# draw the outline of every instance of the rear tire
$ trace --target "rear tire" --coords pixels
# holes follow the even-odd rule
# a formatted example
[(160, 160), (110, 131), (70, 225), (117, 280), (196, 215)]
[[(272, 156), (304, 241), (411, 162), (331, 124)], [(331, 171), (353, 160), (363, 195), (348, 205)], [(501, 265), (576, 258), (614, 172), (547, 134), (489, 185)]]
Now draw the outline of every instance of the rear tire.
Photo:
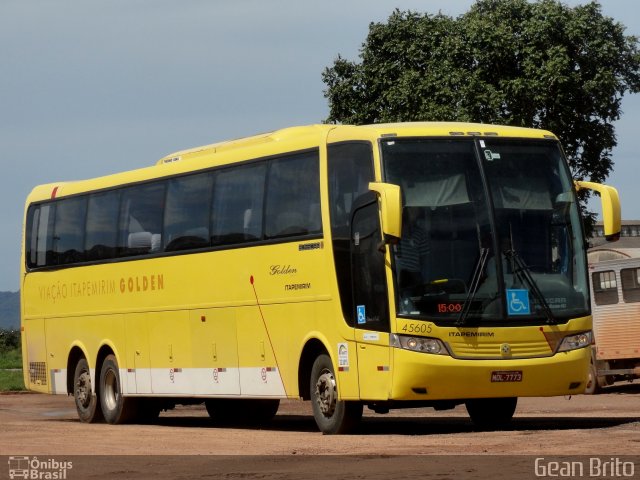
[(104, 421), (98, 398), (91, 385), (91, 372), (86, 358), (81, 358), (78, 362), (75, 369), (74, 374), (73, 393), (77, 411), (80, 421), (84, 423), (96, 423)]
[(517, 404), (517, 397), (510, 397), (506, 398), (491, 398), (471, 399), (466, 401), (465, 405), (471, 419), (475, 425), (483, 429), (498, 429), (503, 428), (509, 425), (515, 412)]
[(318, 427), (323, 434), (342, 434), (352, 432), (360, 423), (363, 411), (363, 405), (359, 402), (338, 401), (338, 392), (333, 365), (330, 357), (325, 353), (316, 358), (311, 371), (310, 384), (310, 395), (314, 418)]
[(136, 413), (136, 399), (122, 396), (122, 391), (117, 361), (114, 355), (108, 355), (105, 359), (102, 365), (100, 377), (100, 385), (99, 394), (102, 411), (106, 422), (110, 424), (117, 424), (126, 423), (135, 418)]

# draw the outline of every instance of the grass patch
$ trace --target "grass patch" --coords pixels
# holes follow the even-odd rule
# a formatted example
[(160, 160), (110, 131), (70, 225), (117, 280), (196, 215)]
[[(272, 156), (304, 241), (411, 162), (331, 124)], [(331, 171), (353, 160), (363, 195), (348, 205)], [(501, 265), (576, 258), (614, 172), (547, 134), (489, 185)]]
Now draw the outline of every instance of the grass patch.
[(0, 369), (22, 369), (22, 357), (20, 348), (15, 348), (8, 350), (0, 350)]
[(4, 345), (0, 349), (0, 392), (15, 391), (24, 391), (25, 387), (23, 381), (22, 362), (21, 348)]
[(0, 329), (0, 392), (15, 391), (25, 391), (25, 386), (23, 380), (20, 330), (4, 330)]
[(25, 389), (22, 370), (17, 371), (15, 370), (0, 370), (0, 392), (17, 391), (24, 391)]

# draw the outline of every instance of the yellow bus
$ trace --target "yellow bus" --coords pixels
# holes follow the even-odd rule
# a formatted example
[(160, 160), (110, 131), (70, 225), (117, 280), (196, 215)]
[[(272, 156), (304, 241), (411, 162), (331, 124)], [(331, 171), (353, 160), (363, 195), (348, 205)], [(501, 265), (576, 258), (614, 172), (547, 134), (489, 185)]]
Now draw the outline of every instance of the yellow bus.
[(616, 190), (603, 185), (573, 181), (557, 138), (549, 131), (465, 123), (411, 123), (362, 126), (318, 125), (292, 128), (173, 153), (150, 167), (89, 180), (37, 186), (26, 201), (21, 278), (21, 304), (25, 386), (37, 392), (73, 395), (81, 421), (117, 423), (152, 419), (175, 404), (204, 402), (211, 417), (223, 421), (264, 421), (276, 414), (281, 399), (310, 399), (316, 424), (323, 433), (344, 433), (357, 427), (365, 406), (381, 414), (393, 408), (428, 406), (443, 410), (464, 403), (472, 420), (480, 426), (505, 424), (513, 417), (518, 397), (578, 394), (584, 390), (589, 368), (592, 326), (585, 249), (575, 190), (588, 187), (601, 193), (607, 235), (613, 238), (620, 232), (620, 209)]

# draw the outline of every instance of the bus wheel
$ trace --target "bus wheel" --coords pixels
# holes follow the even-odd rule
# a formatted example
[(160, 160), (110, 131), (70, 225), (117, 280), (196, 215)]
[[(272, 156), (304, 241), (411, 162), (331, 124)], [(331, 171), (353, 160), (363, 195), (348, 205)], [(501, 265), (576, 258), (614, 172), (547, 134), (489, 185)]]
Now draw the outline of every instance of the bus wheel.
[(316, 358), (311, 371), (310, 392), (314, 418), (320, 430), (325, 434), (335, 434), (348, 433), (356, 428), (362, 418), (363, 406), (360, 402), (350, 402), (338, 400), (338, 393), (334, 371), (330, 356), (323, 354)]
[(75, 369), (74, 376), (73, 393), (78, 415), (81, 421), (87, 423), (94, 423), (103, 421), (103, 417), (97, 396), (94, 393), (91, 384), (91, 372), (86, 358), (81, 358), (77, 364)]
[(105, 359), (102, 366), (100, 377), (100, 386), (99, 393), (102, 410), (105, 420), (110, 424), (116, 424), (125, 423), (134, 418), (136, 413), (135, 408), (135, 399), (122, 396), (122, 392), (118, 366), (114, 355), (108, 355)]
[(487, 398), (466, 400), (465, 405), (471, 419), (475, 425), (483, 429), (500, 428), (507, 426), (510, 422), (515, 412), (517, 404), (517, 397), (511, 397), (507, 398)]
[(585, 390), (584, 394), (596, 394), (601, 392), (601, 383), (597, 376), (597, 371), (596, 364), (592, 361), (590, 367)]
[(280, 399), (206, 399), (205, 404), (209, 416), (217, 423), (227, 425), (232, 424), (262, 424), (271, 420), (276, 414), (279, 408)]
[(608, 370), (609, 366), (608, 362), (597, 361), (593, 355), (592, 355), (587, 383), (584, 394), (597, 394), (602, 392), (605, 387), (614, 383), (614, 378), (611, 376), (597, 376), (598, 369), (604, 370)]

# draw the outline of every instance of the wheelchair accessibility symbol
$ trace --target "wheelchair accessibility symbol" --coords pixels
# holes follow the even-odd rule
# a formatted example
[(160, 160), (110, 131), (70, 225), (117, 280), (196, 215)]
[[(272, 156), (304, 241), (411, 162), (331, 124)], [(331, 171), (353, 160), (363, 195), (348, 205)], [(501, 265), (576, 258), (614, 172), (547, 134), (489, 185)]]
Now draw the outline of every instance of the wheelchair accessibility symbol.
[(364, 324), (366, 323), (366, 319), (365, 306), (363, 305), (358, 305), (357, 308), (357, 323), (360, 324)]
[(506, 293), (507, 297), (507, 309), (509, 315), (526, 315), (530, 314), (530, 306), (528, 290), (522, 289), (507, 289)]

